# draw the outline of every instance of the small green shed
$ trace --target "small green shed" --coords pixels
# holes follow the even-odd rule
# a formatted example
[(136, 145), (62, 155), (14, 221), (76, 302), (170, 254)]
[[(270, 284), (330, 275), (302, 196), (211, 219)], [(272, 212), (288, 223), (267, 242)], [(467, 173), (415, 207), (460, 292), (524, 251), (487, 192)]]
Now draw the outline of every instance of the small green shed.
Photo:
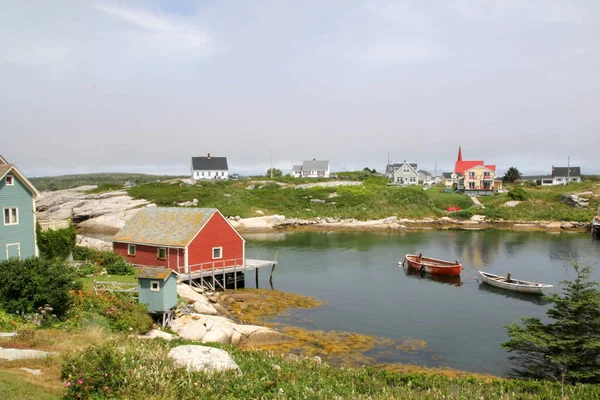
[(138, 280), (138, 288), (139, 302), (147, 305), (149, 313), (169, 313), (177, 304), (177, 278), (178, 274), (170, 268), (141, 268), (136, 276)]

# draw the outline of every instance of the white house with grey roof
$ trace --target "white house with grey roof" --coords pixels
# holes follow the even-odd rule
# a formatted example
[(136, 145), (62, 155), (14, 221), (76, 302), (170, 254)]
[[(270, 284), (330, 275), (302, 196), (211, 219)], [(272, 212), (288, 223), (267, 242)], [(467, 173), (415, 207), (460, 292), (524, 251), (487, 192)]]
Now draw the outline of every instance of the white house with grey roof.
[(416, 163), (410, 163), (405, 160), (404, 163), (398, 164), (393, 164), (393, 168), (392, 181), (394, 184), (405, 185), (418, 185), (419, 181), (418, 167)]
[(292, 171), (292, 176), (299, 178), (301, 177), (306, 178), (330, 178), (330, 165), (328, 160), (318, 160), (314, 159), (312, 160), (305, 160), (302, 165), (294, 165)]
[(197, 180), (203, 180), (214, 179), (221, 180), (228, 179), (229, 176), (227, 158), (225, 157), (213, 157), (209, 152), (206, 156), (192, 157), (191, 168), (191, 178)]
[(526, 182), (529, 181), (538, 182), (541, 186), (560, 185), (565, 185), (569, 183), (576, 183), (581, 182), (581, 167), (556, 167), (552, 166), (552, 175), (523, 176), (522, 175), (521, 180)]

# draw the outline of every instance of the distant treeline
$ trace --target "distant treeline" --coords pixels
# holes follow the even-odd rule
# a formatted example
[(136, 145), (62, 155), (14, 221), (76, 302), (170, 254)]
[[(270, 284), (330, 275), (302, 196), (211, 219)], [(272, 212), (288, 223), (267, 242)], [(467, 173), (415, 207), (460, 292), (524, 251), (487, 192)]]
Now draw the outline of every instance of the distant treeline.
[(49, 191), (73, 188), (84, 185), (122, 185), (128, 182), (134, 185), (151, 182), (161, 181), (178, 178), (188, 177), (186, 176), (154, 175), (130, 173), (96, 173), (92, 174), (87, 174), (67, 175), (48, 177), (29, 178), (32, 184), (40, 191)]

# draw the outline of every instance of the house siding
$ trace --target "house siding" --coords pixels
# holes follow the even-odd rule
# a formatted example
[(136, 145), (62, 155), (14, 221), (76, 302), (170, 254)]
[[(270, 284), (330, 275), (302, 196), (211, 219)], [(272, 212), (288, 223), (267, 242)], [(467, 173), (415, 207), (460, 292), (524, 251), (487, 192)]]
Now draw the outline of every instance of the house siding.
[[(407, 163), (405, 163), (396, 170), (393, 176), (393, 182), (397, 184), (412, 185), (418, 185), (419, 181), (419, 176), (417, 172)], [(406, 169), (409, 172), (405, 172)], [(411, 180), (412, 177), (412, 182)]]
[[(225, 266), (242, 265), (244, 256), (244, 241), (235, 230), (224, 218), (218, 211), (209, 220), (198, 234), (188, 246), (188, 261), (192, 271), (197, 270), (201, 268), (206, 269), (212, 268), (213, 261), (216, 269)], [(222, 247), (222, 257), (219, 259), (212, 259), (212, 253), (213, 247)]]
[(126, 258), (131, 264), (145, 266), (153, 266), (168, 267), (178, 272), (184, 271), (185, 257), (184, 249), (179, 249), (179, 265), (178, 262), (178, 248), (168, 248), (168, 257), (163, 260), (157, 257), (158, 248), (167, 247), (165, 246), (136, 245), (136, 255), (128, 255), (128, 247), (129, 243), (123, 242), (114, 242), (113, 245), (114, 252)]
[[(139, 303), (145, 304), (150, 312), (158, 312), (170, 310), (177, 305), (177, 280), (175, 274), (171, 274), (166, 280), (146, 278), (139, 278), (138, 283)], [(151, 281), (158, 281), (160, 290), (158, 291), (151, 291)]]
[[(14, 185), (10, 186), (6, 186), (6, 179), (0, 179), (0, 210), (1, 214), (0, 218), (0, 261), (7, 259), (7, 245), (18, 243), (20, 248), (20, 258), (24, 259), (30, 257), (37, 255), (37, 250), (35, 236), (35, 203), (33, 200), (33, 194), (17, 176), (9, 173), (14, 177)], [(18, 225), (4, 225), (4, 208), (9, 208), (18, 207)], [(10, 250), (14, 250), (13, 246)]]
[(481, 194), (490, 194), (486, 192), (493, 193), (496, 174), (494, 170), (481, 166), (466, 169), (463, 180), (459, 186), (467, 192), (480, 195)]
[(202, 180), (217, 179), (217, 180), (228, 179), (229, 175), (228, 170), (192, 170), (192, 179), (198, 180)]

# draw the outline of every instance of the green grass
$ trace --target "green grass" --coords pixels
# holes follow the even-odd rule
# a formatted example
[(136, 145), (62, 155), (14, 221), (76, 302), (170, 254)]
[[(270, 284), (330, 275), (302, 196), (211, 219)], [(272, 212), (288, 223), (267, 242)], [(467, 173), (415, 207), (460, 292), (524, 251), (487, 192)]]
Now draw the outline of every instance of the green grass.
[(432, 200), (435, 206), (441, 210), (445, 210), (449, 207), (459, 207), (464, 210), (469, 208), (473, 206), (474, 204), (471, 199), (467, 196), (463, 194), (457, 193), (450, 193), (440, 192), (440, 189), (444, 190), (444, 187), (434, 186), (426, 192)]
[(89, 277), (81, 278), (83, 285), (83, 290), (92, 290), (94, 281), (110, 282), (131, 284), (137, 286), (137, 280), (134, 275), (127, 276), (115, 275), (103, 275), (105, 276), (93, 277)]
[(0, 393), (2, 396), (2, 400), (52, 400), (61, 398), (62, 390), (52, 387), (44, 386), (36, 383), (36, 380), (33, 376), (29, 377), (25, 377), (26, 372), (20, 371), (12, 372), (0, 370)]
[(93, 174), (85, 174), (67, 175), (48, 177), (43, 177), (29, 178), (32, 184), (40, 191), (49, 191), (67, 189), (85, 185), (101, 185), (105, 184), (121, 186), (127, 182), (134, 184), (139, 184), (149, 182), (161, 181), (169, 179), (177, 178), (176, 176), (156, 175), (129, 173), (97, 173)]

